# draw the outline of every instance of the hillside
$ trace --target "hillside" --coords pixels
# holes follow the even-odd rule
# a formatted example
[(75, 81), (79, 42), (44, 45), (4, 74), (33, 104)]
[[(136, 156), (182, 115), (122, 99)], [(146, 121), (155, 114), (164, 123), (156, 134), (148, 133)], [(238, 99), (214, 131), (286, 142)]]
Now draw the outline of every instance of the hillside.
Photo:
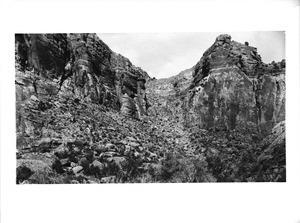
[(16, 34), (16, 85), (17, 183), (114, 183), (137, 182), (226, 182), (285, 181), (285, 61), (269, 64), (263, 63), (255, 47), (233, 41), (229, 35), (221, 35), (203, 55), (197, 64), (173, 77), (157, 80), (149, 77), (146, 72), (132, 64), (130, 60), (114, 52), (95, 34)]

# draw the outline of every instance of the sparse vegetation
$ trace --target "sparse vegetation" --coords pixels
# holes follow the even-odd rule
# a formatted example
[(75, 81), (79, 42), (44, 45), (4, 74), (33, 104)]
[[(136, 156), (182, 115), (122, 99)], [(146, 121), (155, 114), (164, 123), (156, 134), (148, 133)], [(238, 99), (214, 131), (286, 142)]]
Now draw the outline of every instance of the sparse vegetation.
[[(231, 41), (230, 35), (221, 35), (216, 39), (216, 43), (206, 51), (201, 59), (195, 66), (180, 73), (176, 76), (164, 79), (151, 78), (140, 68), (134, 67), (127, 58), (114, 53), (93, 34), (54, 35), (35, 34), (35, 44), (45, 41), (38, 49), (45, 45), (54, 53), (39, 52), (30, 62), (43, 71), (41, 75), (25, 62), (28, 48), (23, 37), (18, 34), (16, 40), (20, 42), (16, 50), (17, 132), (17, 184), (106, 183), (233, 182), (258, 182), (285, 181), (285, 147), (284, 102), (285, 84), (283, 76), (286, 61), (264, 65), (259, 56), (246, 41), (245, 45)], [(66, 75), (62, 74), (67, 63), (71, 66)], [(40, 53), (43, 59), (37, 58)], [(97, 51), (93, 48), (98, 44)], [(72, 49), (72, 43), (76, 48)]]

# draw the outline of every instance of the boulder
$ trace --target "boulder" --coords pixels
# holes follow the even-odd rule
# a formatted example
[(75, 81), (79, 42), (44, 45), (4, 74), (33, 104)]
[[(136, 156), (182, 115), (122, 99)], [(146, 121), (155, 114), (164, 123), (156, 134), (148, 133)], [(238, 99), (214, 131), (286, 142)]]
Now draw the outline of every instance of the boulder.
[(81, 148), (88, 143), (84, 140), (78, 139), (68, 139), (67, 142), (67, 146), (73, 147), (74, 146), (80, 148)]
[[(64, 172), (63, 171), (60, 161), (53, 155), (49, 153), (45, 153), (41, 154), (27, 154), (22, 157), (22, 158), (17, 160), (17, 183), (20, 183), (25, 180), (30, 180), (30, 176), (36, 175), (48, 177), (54, 175), (55, 172), (60, 173)], [(33, 182), (36, 183), (42, 183), (44, 182)], [(48, 181), (44, 183), (50, 183)]]
[(102, 144), (99, 144), (95, 146), (95, 151), (99, 154), (100, 154), (107, 151), (107, 150), (106, 146)]
[(151, 170), (154, 174), (155, 175), (159, 175), (162, 171), (162, 166), (161, 164), (149, 163), (143, 163), (141, 167), (142, 170), (146, 172), (151, 172)]
[(67, 166), (65, 167), (70, 166), (71, 163), (69, 159), (67, 158), (63, 159), (60, 160), (62, 166)]
[(117, 148), (114, 144), (110, 143), (109, 143), (105, 145), (105, 149), (108, 151), (116, 151), (117, 149)]
[(124, 170), (127, 168), (129, 163), (128, 162), (126, 158), (124, 157), (120, 157), (116, 156), (116, 157), (107, 158), (107, 161), (113, 164), (114, 165), (116, 165), (119, 169), (123, 171)]
[(95, 160), (91, 163), (93, 164), (90, 164), (90, 173), (96, 175), (102, 174), (104, 169), (105, 169), (105, 165), (100, 162), (101, 161)]
[(53, 150), (54, 155), (56, 155), (59, 159), (63, 159), (68, 157), (70, 154), (69, 148), (68, 147), (64, 145), (60, 145), (60, 146)]
[(114, 152), (105, 152), (101, 154), (100, 157), (107, 158), (107, 157), (111, 157), (119, 155), (118, 153)]
[(133, 148), (139, 148), (140, 144), (135, 142), (128, 142), (127, 145)]
[(37, 147), (37, 151), (44, 152), (50, 152), (51, 149), (56, 147), (60, 145), (61, 143), (62, 145), (62, 141), (61, 139), (46, 137), (48, 138), (43, 138), (37, 142), (36, 147)]
[(73, 168), (72, 169), (73, 173), (76, 174), (80, 173), (83, 169), (83, 167), (81, 166), (77, 166)]
[(134, 137), (128, 136), (127, 135), (126, 140), (127, 140), (131, 142), (136, 142), (136, 139)]
[(105, 177), (101, 178), (100, 183), (116, 183), (116, 176), (107, 176), (109, 177)]

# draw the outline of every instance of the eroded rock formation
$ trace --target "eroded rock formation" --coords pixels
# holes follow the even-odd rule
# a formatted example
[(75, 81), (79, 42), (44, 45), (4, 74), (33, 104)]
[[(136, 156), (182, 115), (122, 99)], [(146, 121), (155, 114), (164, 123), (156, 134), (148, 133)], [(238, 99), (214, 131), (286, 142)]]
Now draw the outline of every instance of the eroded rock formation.
[[(61, 97), (72, 97), (89, 101), (93, 103), (102, 104), (126, 112), (127, 115), (134, 114), (134, 117), (138, 118), (142, 115), (147, 114), (146, 106), (147, 104), (144, 84), (149, 77), (146, 72), (141, 69), (136, 67), (126, 58), (111, 51), (109, 47), (95, 34), (16, 34), (16, 70), (17, 96), (19, 104), (34, 95), (38, 97), (42, 96), (55, 95)], [(128, 100), (122, 100), (127, 94), (131, 99), (134, 104), (134, 108), (128, 104)], [(126, 107), (129, 109), (121, 109), (121, 107)]]
[(135, 66), (125, 57), (114, 52), (94, 34), (16, 34), (16, 83), (17, 183), (101, 183), (134, 182), (255, 182), (285, 181), (285, 60), (278, 63), (264, 64), (255, 47), (233, 41), (229, 35), (220, 35), (195, 66), (169, 78), (161, 79), (150, 78), (146, 72)]
[(221, 35), (216, 38), (215, 42), (204, 54), (200, 61), (196, 64), (193, 78), (193, 82), (183, 104), (183, 108), (185, 115), (185, 123), (190, 126), (196, 123), (202, 128), (207, 129), (215, 128), (221, 130), (242, 130), (258, 132), (264, 135), (268, 135), (274, 126), (285, 118), (285, 62), (269, 64), (264, 64), (257, 52), (257, 49), (246, 44), (242, 44), (231, 40), (230, 35)]
[[(227, 34), (218, 36), (213, 44), (203, 55), (198, 63), (193, 67), (175, 76), (164, 79), (150, 79), (147, 83), (147, 93), (150, 104), (149, 113), (156, 117), (155, 126), (163, 132), (172, 132), (175, 137), (174, 147), (183, 148), (186, 154), (202, 154), (208, 166), (214, 177), (223, 182), (230, 181), (285, 181), (285, 137), (284, 133), (285, 107), (285, 59), (278, 63), (264, 64), (256, 48), (251, 46), (246, 42), (242, 44), (232, 40)], [(275, 144), (271, 143), (273, 139)]]

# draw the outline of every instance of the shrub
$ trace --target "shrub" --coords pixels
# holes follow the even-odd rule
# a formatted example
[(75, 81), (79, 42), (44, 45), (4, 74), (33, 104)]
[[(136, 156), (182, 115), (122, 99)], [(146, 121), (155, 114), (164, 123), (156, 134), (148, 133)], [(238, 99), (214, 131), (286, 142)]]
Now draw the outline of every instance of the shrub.
[(165, 158), (162, 163), (162, 169), (161, 176), (162, 180), (166, 181), (171, 179), (175, 173), (180, 171), (182, 170), (181, 165), (178, 158), (180, 158), (179, 157), (171, 153), (167, 153)]

